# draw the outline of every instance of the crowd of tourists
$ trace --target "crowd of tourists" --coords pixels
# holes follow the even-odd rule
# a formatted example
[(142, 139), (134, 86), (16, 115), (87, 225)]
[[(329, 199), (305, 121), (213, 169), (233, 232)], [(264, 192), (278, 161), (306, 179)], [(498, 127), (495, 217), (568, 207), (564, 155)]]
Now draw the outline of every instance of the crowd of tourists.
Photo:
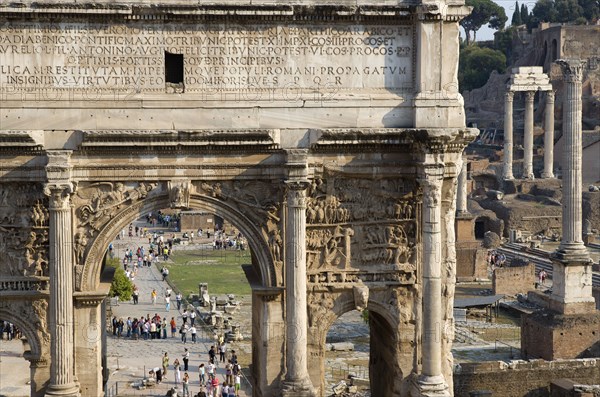
[[(215, 349), (214, 344), (207, 353), (208, 357), (206, 363), (201, 363), (198, 367), (198, 382), (190, 380), (190, 369), (189, 365), (190, 351), (186, 347), (182, 353), (181, 361), (176, 357), (172, 362), (166, 351), (161, 358), (161, 366), (152, 368), (149, 372), (149, 376), (158, 384), (169, 381), (168, 374), (173, 373), (173, 384), (176, 389), (182, 387), (184, 397), (191, 397), (190, 386), (191, 383), (199, 385), (199, 392), (194, 396), (205, 397), (235, 397), (239, 396), (241, 385), (241, 367), (238, 363), (235, 351), (227, 352), (225, 343), (220, 342)], [(224, 364), (225, 374), (221, 381), (217, 375), (217, 368), (220, 363)], [(217, 353), (220, 355), (217, 360)]]
[(6, 340), (10, 341), (11, 340), (21, 338), (21, 332), (19, 328), (13, 324), (7, 321), (4, 321), (0, 320), (0, 340), (4, 340), (4, 336), (6, 333)]

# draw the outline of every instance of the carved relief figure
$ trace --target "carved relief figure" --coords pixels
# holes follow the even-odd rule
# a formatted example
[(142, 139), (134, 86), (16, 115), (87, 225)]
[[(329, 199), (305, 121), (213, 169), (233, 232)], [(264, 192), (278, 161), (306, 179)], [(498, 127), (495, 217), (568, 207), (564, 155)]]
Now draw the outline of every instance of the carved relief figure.
[(190, 181), (184, 181), (182, 182), (169, 182), (169, 196), (170, 206), (173, 208), (188, 208), (190, 199)]

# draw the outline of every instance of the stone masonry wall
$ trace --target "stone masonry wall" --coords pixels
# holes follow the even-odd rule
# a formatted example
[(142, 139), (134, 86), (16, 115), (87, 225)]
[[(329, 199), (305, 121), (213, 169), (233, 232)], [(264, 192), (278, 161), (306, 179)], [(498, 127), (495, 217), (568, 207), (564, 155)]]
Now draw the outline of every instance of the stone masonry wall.
[(462, 364), (454, 370), (454, 397), (469, 397), (469, 391), (488, 390), (492, 392), (494, 397), (543, 397), (550, 396), (550, 384), (553, 379), (568, 378), (580, 384), (594, 384), (600, 381), (600, 359), (584, 359), (580, 360), (561, 360), (549, 362), (544, 360), (518, 361), (507, 363), (499, 361), (491, 362)]
[(535, 288), (536, 277), (535, 272), (535, 265), (529, 263), (527, 266), (515, 267), (497, 268), (495, 269), (492, 277), (493, 287), (493, 293), (498, 294), (515, 295), (519, 293), (524, 293)]

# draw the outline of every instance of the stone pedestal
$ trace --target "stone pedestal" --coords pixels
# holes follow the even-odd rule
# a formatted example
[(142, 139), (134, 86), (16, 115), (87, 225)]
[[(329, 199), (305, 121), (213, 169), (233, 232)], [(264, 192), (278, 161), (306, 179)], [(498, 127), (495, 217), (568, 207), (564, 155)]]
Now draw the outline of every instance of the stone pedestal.
[(510, 91), (505, 92), (504, 119), (504, 139), (503, 162), (503, 179), (508, 180), (514, 179), (512, 167), (513, 157), (513, 105), (514, 93)]
[(567, 359), (580, 358), (585, 356), (590, 357), (590, 349), (600, 344), (600, 311), (591, 311), (586, 314), (566, 315), (544, 311), (523, 316), (521, 330), (521, 352), (524, 358), (540, 358), (550, 361), (560, 359)]
[(525, 109), (524, 132), (524, 152), (523, 175), (522, 174), (523, 179), (534, 179), (533, 166), (533, 141), (534, 135), (534, 104), (535, 92), (527, 91), (525, 99)]
[(544, 126), (545, 131), (544, 138), (544, 170), (542, 174), (542, 178), (554, 178), (553, 170), (554, 156), (554, 92), (552, 91), (546, 93), (545, 119)]

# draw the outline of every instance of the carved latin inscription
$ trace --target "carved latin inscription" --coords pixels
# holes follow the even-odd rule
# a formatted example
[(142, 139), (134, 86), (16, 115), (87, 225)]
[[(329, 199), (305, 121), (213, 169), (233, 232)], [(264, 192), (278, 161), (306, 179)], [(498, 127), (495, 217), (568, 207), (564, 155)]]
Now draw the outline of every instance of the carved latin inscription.
[[(11, 23), (0, 24), (0, 84), (9, 94), (36, 87), (39, 93), (61, 90), (83, 90), (86, 96), (109, 95), (117, 91), (134, 93), (165, 90), (165, 53), (183, 55), (183, 83), (186, 92), (214, 93), (221, 90), (244, 90), (251, 91), (272, 90), (287, 91), (291, 98), (309, 90), (381, 88), (392, 90), (410, 88), (412, 81), (413, 29), (410, 25), (314, 24), (310, 25), (300, 24), (280, 26), (272, 24), (216, 24), (156, 23), (129, 21), (127, 25), (115, 24), (65, 22), (58, 24), (49, 22)], [(67, 95), (48, 99), (69, 99)]]

